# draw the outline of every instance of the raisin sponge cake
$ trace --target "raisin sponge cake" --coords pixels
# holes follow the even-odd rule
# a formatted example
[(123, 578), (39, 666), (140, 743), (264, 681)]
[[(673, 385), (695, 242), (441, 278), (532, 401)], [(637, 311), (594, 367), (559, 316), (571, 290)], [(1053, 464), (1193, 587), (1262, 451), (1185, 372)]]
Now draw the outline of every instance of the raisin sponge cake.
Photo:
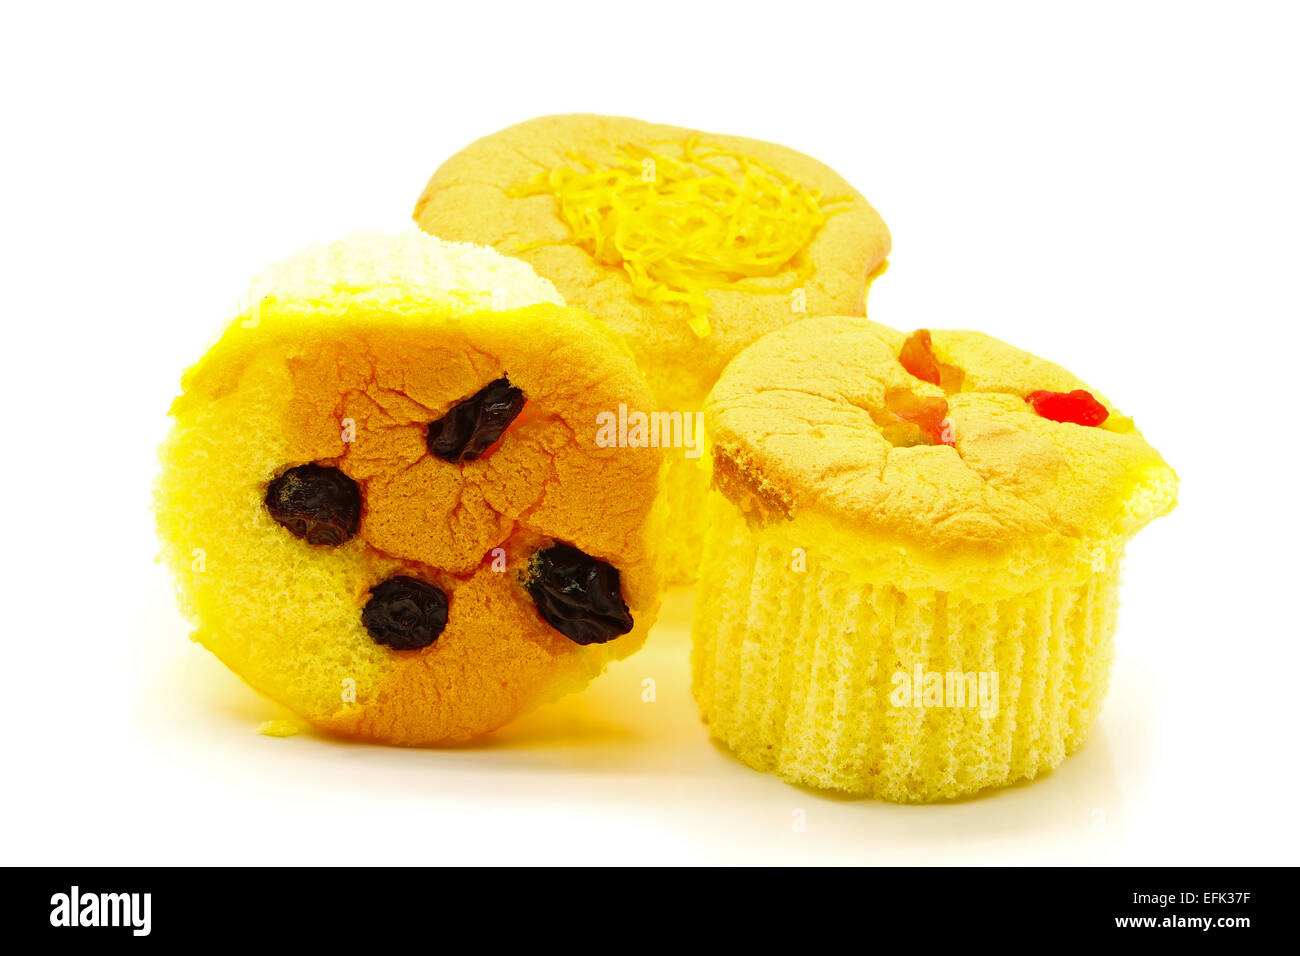
[(801, 784), (898, 801), (926, 801), (955, 797), (1033, 777), (1055, 766), (1083, 743), (1103, 701), (1112, 653), (1121, 558), (1131, 535), (1176, 504), (1176, 475), (1113, 404), (1064, 369), (976, 331), (902, 333), (862, 318), (809, 318), (767, 335), (734, 359), (713, 390), (705, 410), (715, 469), (693, 635), (693, 690), (712, 732), (748, 764)]
[(359, 237), (309, 249), (256, 281), (249, 305), (183, 380), (156, 494), (159, 532), (195, 637), (253, 687), (330, 733), (398, 744), (434, 744), (469, 739), (504, 725), (525, 709), (577, 689), (641, 645), (658, 609), (661, 458), (656, 450), (601, 447), (595, 440), (597, 415), (624, 403), (649, 403), (649, 390), (624, 344), (599, 322), (571, 307), (526, 265), (482, 247), (444, 242), (413, 231), (408, 235)]
[[(422, 229), (447, 239), (485, 243), (528, 262), (556, 285), (567, 301), (590, 312), (627, 339), (653, 390), (660, 409), (694, 415), (729, 359), (762, 334), (804, 317), (826, 314), (864, 315), (868, 280), (882, 268), (891, 247), (887, 226), (865, 198), (833, 169), (806, 155), (775, 143), (611, 116), (576, 114), (535, 118), (478, 140), (444, 162), (428, 182), (413, 214)], [(673, 517), (667, 563), (674, 581), (692, 579), (702, 532), (700, 506), (708, 487), (707, 457), (688, 457), (676, 449), (668, 455), (667, 492)]]

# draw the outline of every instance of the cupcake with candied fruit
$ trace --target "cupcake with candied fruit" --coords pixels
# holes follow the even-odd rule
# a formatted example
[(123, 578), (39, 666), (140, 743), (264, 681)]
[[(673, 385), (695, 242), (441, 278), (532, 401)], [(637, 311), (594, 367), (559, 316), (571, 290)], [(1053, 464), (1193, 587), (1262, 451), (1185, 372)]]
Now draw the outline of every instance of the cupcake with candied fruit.
[(462, 741), (499, 728), (530, 707), (584, 686), (609, 663), (639, 649), (657, 612), (660, 460), (653, 448), (632, 453), (597, 442), (595, 417), (610, 406), (648, 402), (650, 393), (625, 346), (598, 321), (564, 304), (552, 285), (523, 264), (480, 246), (446, 243), (413, 230), (408, 235), (359, 237), (309, 249), (258, 280), (248, 307), (184, 379), (157, 489), (158, 530), (196, 639), (251, 685), (325, 731), (400, 745)]
[[(826, 165), (793, 150), (767, 142), (609, 116), (561, 115), (530, 120), (483, 138), (446, 161), (427, 184), (414, 213), (420, 228), (443, 238), (489, 244), (505, 254), (522, 258), (554, 283), (569, 303), (591, 312), (626, 339), (653, 389), (659, 410), (694, 416), (728, 360), (760, 335), (810, 315), (864, 315), (866, 289), (890, 252), (890, 237), (884, 222), (858, 191)], [(668, 453), (667, 493), (673, 518), (666, 565), (674, 581), (692, 579), (702, 532), (699, 509), (708, 488), (707, 456)]]
[(693, 633), (693, 689), (711, 732), (747, 763), (796, 783), (895, 801), (933, 801), (1005, 785), (1050, 770), (1083, 743), (1103, 701), (1112, 654), (1121, 558), (1130, 536), (1175, 505), (1177, 476), (1114, 404), (1064, 369), (976, 331), (900, 332), (860, 318), (811, 318), (768, 334), (739, 355), (721, 376), (705, 407), (715, 472)]

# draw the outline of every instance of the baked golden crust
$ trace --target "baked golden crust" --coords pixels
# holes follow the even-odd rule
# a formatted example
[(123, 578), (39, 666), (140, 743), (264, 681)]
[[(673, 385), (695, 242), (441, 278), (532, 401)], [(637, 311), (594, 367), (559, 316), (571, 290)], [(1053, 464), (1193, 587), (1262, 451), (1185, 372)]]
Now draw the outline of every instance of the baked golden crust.
[[(505, 254), (521, 257), (554, 283), (569, 303), (597, 315), (627, 339), (663, 408), (696, 409), (728, 360), (760, 335), (809, 314), (864, 314), (866, 277), (883, 263), (890, 249), (890, 236), (882, 220), (862, 196), (826, 165), (785, 147), (741, 137), (717, 135), (625, 118), (590, 115), (561, 115), (530, 120), (481, 139), (446, 161), (433, 176), (416, 205), (415, 219), (424, 230), (444, 238), (490, 244)], [(844, 200), (807, 245), (803, 276), (789, 270), (777, 276), (749, 279), (730, 288), (709, 290), (711, 332), (701, 337), (691, 330), (691, 310), (680, 302), (654, 302), (636, 294), (629, 273), (576, 245), (552, 195), (520, 195), (521, 189), (541, 174), (585, 160), (601, 166), (618, 162), (620, 146), (679, 153), (693, 137), (758, 160), (827, 198)], [(802, 311), (797, 311), (789, 294), (792, 283), (803, 290)], [(781, 294), (756, 292), (765, 287)]]
[(1089, 427), (1040, 418), (1024, 397), (1035, 390), (1069, 391), (1089, 387), (1063, 368), (975, 331), (933, 331), (934, 355), (966, 372), (962, 390), (947, 397), (954, 444), (896, 447), (886, 440), (871, 414), (883, 406), (887, 389), (906, 389), (919, 396), (945, 397), (944, 389), (913, 377), (898, 360), (904, 334), (862, 318), (819, 316), (774, 331), (740, 354), (727, 368), (708, 399), (704, 419), (713, 444), (717, 487), (758, 520), (778, 520), (809, 512), (863, 532), (885, 554), (900, 552), (940, 569), (959, 570), (964, 560), (1017, 559), (1009, 571), (1047, 575), (1093, 561), (1092, 552), (1106, 549), (1175, 505), (1176, 475), (1106, 398), (1089, 389), (1112, 413), (1104, 427)]

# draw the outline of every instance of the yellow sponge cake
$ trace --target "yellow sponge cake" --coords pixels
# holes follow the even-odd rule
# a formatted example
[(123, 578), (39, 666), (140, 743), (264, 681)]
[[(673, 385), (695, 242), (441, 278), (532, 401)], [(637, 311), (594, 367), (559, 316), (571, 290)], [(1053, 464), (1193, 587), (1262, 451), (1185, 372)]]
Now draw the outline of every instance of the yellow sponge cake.
[(595, 438), (599, 413), (652, 399), (625, 346), (600, 323), (563, 303), (553, 287), (524, 264), (472, 245), (447, 243), (413, 231), (404, 236), (365, 236), (310, 249), (255, 282), (249, 306), (184, 379), (157, 489), (158, 525), (185, 609), (196, 625), (194, 636), (251, 685), (326, 731), (405, 745), (464, 740), (502, 726), (526, 708), (581, 687), (612, 661), (639, 648), (658, 609), (656, 545), (661, 462), (657, 449), (602, 448)]
[(749, 764), (803, 784), (898, 801), (924, 801), (958, 796), (1043, 773), (1082, 744), (1103, 700), (1112, 650), (1120, 563), (1127, 539), (1176, 503), (1176, 475), (1113, 404), (1064, 369), (975, 331), (923, 331), (906, 335), (863, 318), (811, 318), (768, 334), (735, 358), (712, 391), (705, 411), (716, 475), (695, 610), (693, 663), (695, 694), (713, 733)]

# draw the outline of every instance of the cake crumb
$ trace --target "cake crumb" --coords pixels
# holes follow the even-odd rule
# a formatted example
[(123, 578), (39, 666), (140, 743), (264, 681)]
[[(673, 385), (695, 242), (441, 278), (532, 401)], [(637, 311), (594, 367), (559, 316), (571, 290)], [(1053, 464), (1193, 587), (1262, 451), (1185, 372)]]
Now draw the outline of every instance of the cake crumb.
[(272, 719), (260, 724), (259, 733), (266, 736), (282, 738), (297, 735), (301, 729), (298, 723), (292, 720), (284, 719)]

